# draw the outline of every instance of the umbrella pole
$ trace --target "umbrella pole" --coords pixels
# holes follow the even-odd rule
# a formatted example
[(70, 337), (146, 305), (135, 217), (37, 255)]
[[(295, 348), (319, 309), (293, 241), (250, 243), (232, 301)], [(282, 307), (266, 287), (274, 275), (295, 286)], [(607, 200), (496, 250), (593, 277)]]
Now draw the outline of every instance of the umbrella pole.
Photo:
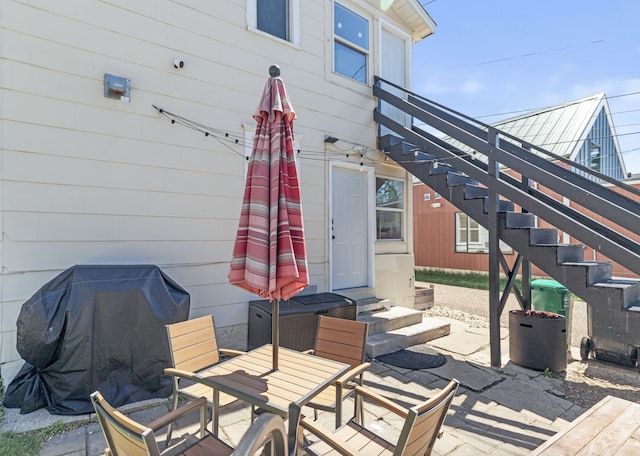
[(279, 339), (279, 299), (274, 299), (273, 307), (272, 312), (272, 347), (273, 351), (272, 356), (272, 367), (273, 371), (278, 370), (278, 361)]

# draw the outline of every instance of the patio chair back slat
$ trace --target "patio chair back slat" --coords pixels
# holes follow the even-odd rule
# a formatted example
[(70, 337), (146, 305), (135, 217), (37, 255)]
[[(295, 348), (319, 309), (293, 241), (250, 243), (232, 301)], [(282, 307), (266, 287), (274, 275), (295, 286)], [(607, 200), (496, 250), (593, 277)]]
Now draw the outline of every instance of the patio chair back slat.
[(140, 425), (119, 412), (110, 405), (98, 391), (92, 395), (92, 400), (98, 419), (112, 456), (156, 456), (160, 454), (157, 444), (151, 430)]
[(365, 355), (367, 332), (368, 327), (366, 323), (357, 321), (336, 318), (332, 317), (320, 316), (315, 348), (313, 353), (318, 356), (349, 364), (352, 368), (358, 366), (364, 362)]
[[(213, 435), (206, 431), (206, 413), (207, 401), (205, 397), (201, 397), (193, 401), (188, 402), (178, 409), (155, 420), (147, 426), (142, 425), (126, 416), (111, 406), (98, 391), (91, 394), (91, 399), (108, 446), (105, 454), (112, 456), (222, 456), (231, 456), (234, 449)], [(199, 410), (200, 421), (198, 435), (188, 433), (183, 436), (178, 444), (161, 452), (158, 446), (154, 430), (162, 429), (177, 419), (194, 413)], [(245, 446), (255, 443), (255, 447), (264, 442), (259, 440), (265, 430), (276, 420), (273, 426), (282, 433), (286, 432), (280, 418), (269, 414), (264, 414), (263, 421), (250, 428), (241, 439), (249, 439)], [(241, 456), (247, 456), (245, 452)]]
[[(212, 314), (185, 321), (166, 325), (167, 333), (173, 368), (190, 373), (201, 373), (221, 361), (220, 350), (216, 338), (214, 321)], [(173, 381), (174, 390), (172, 402), (174, 411), (178, 406), (178, 401), (180, 397), (191, 399), (203, 396), (208, 398), (210, 409), (213, 409), (213, 389), (201, 383), (184, 382), (178, 376), (174, 376)], [(219, 392), (219, 412), (226, 407), (239, 403), (238, 399), (226, 393)], [(167, 430), (167, 442), (171, 441), (173, 425), (172, 423)], [(215, 413), (213, 428), (217, 434), (219, 416)]]
[(171, 351), (173, 364), (175, 368), (192, 372), (196, 372), (203, 369), (218, 363), (220, 359), (219, 350), (216, 338), (213, 320), (213, 316), (206, 316), (173, 324), (167, 326), (167, 330)]
[(395, 455), (413, 455), (418, 456), (430, 455), (452, 401), (457, 391), (459, 383), (456, 381), (451, 381), (438, 395), (428, 400), (409, 409), (407, 418), (396, 448)]
[[(459, 384), (454, 378), (447, 386), (434, 397), (407, 410), (367, 387), (358, 386), (355, 388), (356, 396), (372, 402), (377, 407), (404, 418), (404, 425), (395, 445), (381, 436), (378, 428), (374, 429), (367, 429), (363, 423), (358, 423), (354, 417), (346, 424), (331, 432), (307, 418), (302, 418), (300, 422), (300, 431), (304, 430), (316, 437), (309, 439), (312, 443), (304, 448), (308, 454), (327, 456), (350, 454), (397, 456), (431, 456), (435, 441), (439, 436), (441, 428)], [(303, 445), (305, 433), (299, 432), (299, 444)]]

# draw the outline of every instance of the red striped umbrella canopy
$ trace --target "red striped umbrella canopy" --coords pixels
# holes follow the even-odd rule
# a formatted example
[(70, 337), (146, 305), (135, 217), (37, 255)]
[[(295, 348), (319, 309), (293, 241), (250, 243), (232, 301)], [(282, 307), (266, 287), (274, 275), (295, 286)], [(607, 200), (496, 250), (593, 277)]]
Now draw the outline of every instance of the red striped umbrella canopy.
[(270, 77), (265, 86), (260, 103), (254, 115), (257, 124), (252, 153), (250, 158), (239, 224), (228, 277), (230, 282), (261, 297), (274, 301), (272, 334), (274, 341), (274, 369), (277, 369), (277, 349), (278, 343), (277, 312), (280, 299), (288, 300), (309, 284), (299, 184), (295, 161), (293, 123), (296, 115), (286, 91), (283, 80), (279, 77)]

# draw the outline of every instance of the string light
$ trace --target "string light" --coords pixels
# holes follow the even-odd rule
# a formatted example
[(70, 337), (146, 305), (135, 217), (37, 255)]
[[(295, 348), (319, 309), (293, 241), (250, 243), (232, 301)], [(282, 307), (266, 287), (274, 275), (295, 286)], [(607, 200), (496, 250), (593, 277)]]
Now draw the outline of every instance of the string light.
[[(206, 137), (212, 137), (235, 153), (241, 156), (249, 162), (250, 157), (241, 152), (230, 147), (230, 144), (240, 145), (246, 148), (252, 145), (253, 141), (246, 141), (244, 137), (232, 134), (170, 112), (162, 108), (152, 105), (157, 111), (165, 117), (170, 120), (171, 124), (178, 124), (202, 133)], [(325, 149), (320, 150), (306, 149), (297, 149), (297, 154), (299, 158), (311, 161), (322, 161), (327, 162), (331, 160), (325, 156), (329, 152)], [(364, 170), (364, 159), (375, 163), (381, 159), (374, 159), (366, 155), (367, 149), (363, 146), (359, 146), (365, 151), (359, 153), (359, 159), (360, 169)], [(394, 160), (399, 164), (415, 162), (415, 157), (419, 156), (420, 150), (417, 148), (413, 150), (414, 154), (414, 161)], [(461, 154), (455, 157), (450, 157), (438, 159), (443, 162), (471, 155), (458, 151)], [(384, 162), (388, 162), (389, 157), (384, 153)], [(352, 155), (347, 152), (345, 156), (348, 160)], [(338, 149), (340, 153), (344, 153), (344, 150)], [(349, 151), (354, 150), (351, 147)]]

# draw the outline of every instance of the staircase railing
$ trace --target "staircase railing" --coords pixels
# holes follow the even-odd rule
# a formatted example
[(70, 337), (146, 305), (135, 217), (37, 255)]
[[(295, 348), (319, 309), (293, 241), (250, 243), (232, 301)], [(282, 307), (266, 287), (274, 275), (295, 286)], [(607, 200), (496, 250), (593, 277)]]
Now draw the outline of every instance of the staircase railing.
[[(640, 275), (640, 243), (636, 239), (640, 237), (640, 203), (632, 197), (640, 198), (640, 190), (520, 139), (382, 79), (376, 78), (374, 93), (380, 103), (374, 114), (374, 120), (418, 148), (421, 154), (430, 154), (495, 192), (502, 198), (509, 200), (561, 230), (613, 261)], [(406, 126), (382, 113), (381, 105), (385, 103), (411, 116), (411, 125)], [(537, 189), (531, 180), (579, 206), (575, 208)], [(588, 211), (600, 215), (606, 224), (589, 215)], [(504, 172), (505, 167), (520, 177)], [(455, 141), (443, 140), (440, 136), (446, 136)], [(403, 98), (394, 94), (404, 92)], [(416, 120), (427, 126), (416, 125)], [(489, 172), (497, 167), (499, 172)], [(385, 87), (393, 87), (393, 93)]]

